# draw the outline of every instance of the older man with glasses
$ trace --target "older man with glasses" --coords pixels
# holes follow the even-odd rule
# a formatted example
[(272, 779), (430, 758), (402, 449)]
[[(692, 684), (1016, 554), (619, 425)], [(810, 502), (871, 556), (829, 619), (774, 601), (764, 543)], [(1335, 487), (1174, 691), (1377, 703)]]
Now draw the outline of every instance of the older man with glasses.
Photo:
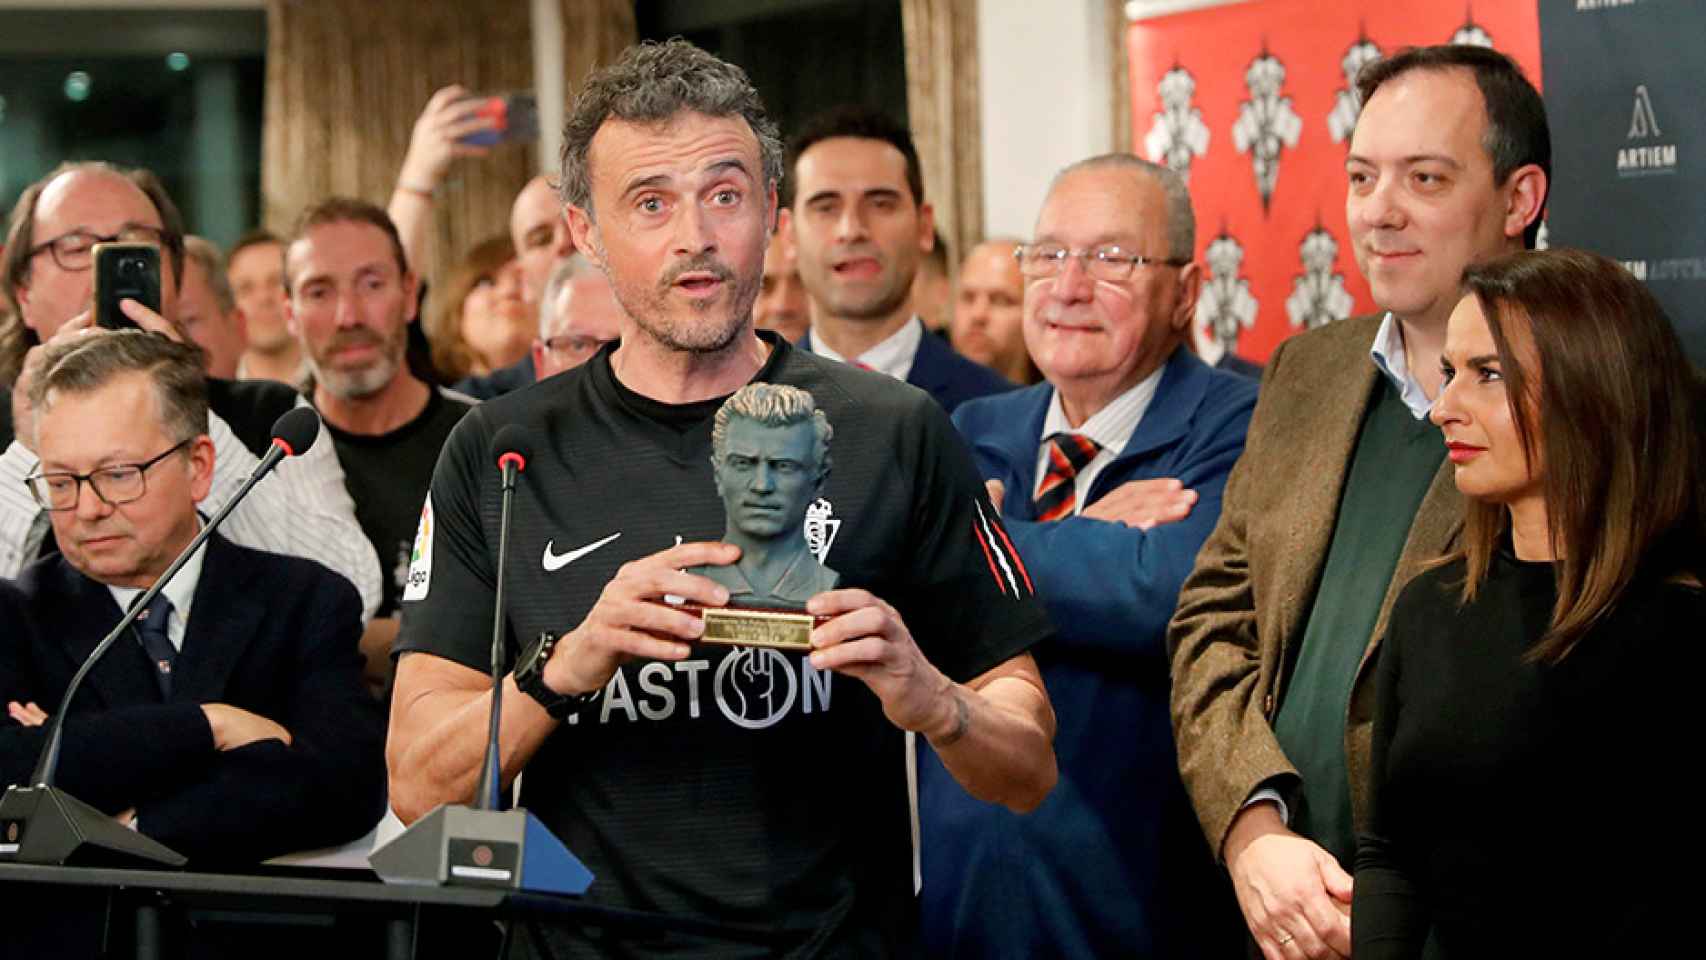
[(1237, 956), (1240, 929), (1231, 894), (1206, 844), (1192, 830), (1193, 817), (1176, 768), (1169, 717), (1165, 633), (1181, 584), (1218, 516), (1222, 489), (1239, 454), (1256, 397), (1255, 382), (1206, 367), (1184, 344), (1203, 273), (1193, 260), (1194, 223), (1189, 196), (1177, 173), (1126, 154), (1082, 160), (1056, 176), (1037, 219), (1035, 240), (1014, 250), (1024, 282), (1023, 332), (1027, 348), (1047, 381), (1026, 389), (967, 402), (954, 415), (1058, 633), (1036, 656), (1057, 714), (1060, 785), (1036, 812), (1022, 818), (967, 797), (931, 752), (920, 750), (922, 912), (931, 957), (1134, 957)]
[(607, 277), (580, 254), (572, 254), (558, 262), (548, 279), (540, 305), (539, 334), (532, 347), (532, 356), (538, 380), (542, 380), (580, 365), (588, 360), (602, 347), (620, 337), (621, 311)]
[[(360, 602), (352, 585), (316, 563), (243, 548), (215, 534), (156, 596), (136, 624), (135, 635), (109, 651), (68, 713), (59, 779), (68, 792), (203, 865), (245, 865), (286, 852), (346, 842), (370, 828), (383, 811), (382, 715), (359, 681)], [(50, 518), (62, 553), (33, 561), (14, 582), (0, 581), (0, 695), (10, 721), (0, 721), (0, 784), (26, 782), (42, 745), (42, 729), (84, 657), (196, 536), (202, 523), (196, 507), (211, 490), (217, 453), (207, 431), (206, 384), (196, 349), (151, 334), (123, 330), (57, 340), (46, 349), (31, 390), (40, 463), (25, 485)]]
[[(13, 309), (0, 328), (0, 381), (9, 387), (11, 401), (0, 406), (0, 576), (14, 576), (33, 559), (55, 550), (54, 530), (21, 481), (38, 465), (29, 386), (44, 344), (86, 336), (93, 327), (92, 247), (98, 242), (120, 240), (153, 244), (163, 249), (160, 312), (128, 300), (121, 305), (128, 317), (145, 329), (177, 341), (186, 339), (179, 325), (179, 288), (186, 270), (183, 219), (159, 180), (150, 173), (97, 162), (64, 164), (26, 188), (13, 209), (0, 263), (0, 294)], [(362, 595), (364, 618), (370, 617), (381, 599), (378, 560), (362, 534), (331, 442), (315, 443), (294, 467), (261, 484), (232, 514), (223, 530), (233, 541), (253, 548), (316, 560), (351, 581)], [(275, 418), (303, 401), (295, 391), (281, 384), (208, 378), (209, 432), (218, 453), (208, 505), (215, 509), (238, 488), (270, 444), (270, 427)]]

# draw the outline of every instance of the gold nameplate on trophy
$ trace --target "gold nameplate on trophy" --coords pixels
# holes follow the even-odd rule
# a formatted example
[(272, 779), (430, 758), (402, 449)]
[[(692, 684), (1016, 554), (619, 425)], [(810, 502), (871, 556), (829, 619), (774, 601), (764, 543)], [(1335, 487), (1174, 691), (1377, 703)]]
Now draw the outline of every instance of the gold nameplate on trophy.
[(700, 640), (707, 643), (774, 648), (807, 652), (811, 651), (810, 636), (814, 623), (828, 619), (801, 612), (724, 607), (702, 609), (701, 614), (705, 622), (705, 631)]

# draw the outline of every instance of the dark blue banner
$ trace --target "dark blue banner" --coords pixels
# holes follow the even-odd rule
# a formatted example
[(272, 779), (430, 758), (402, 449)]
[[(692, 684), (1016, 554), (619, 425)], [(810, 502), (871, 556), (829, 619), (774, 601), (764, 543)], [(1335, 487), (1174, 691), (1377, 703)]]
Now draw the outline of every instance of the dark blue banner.
[(1648, 284), (1676, 324), (1693, 362), (1706, 367), (1706, 113), (1701, 112), (1706, 90), (1706, 4), (1693, 0), (1542, 0), (1539, 4), (1543, 87), (1553, 137), (1554, 169), (1546, 236), (1549, 245), (1583, 247), (1617, 259)]

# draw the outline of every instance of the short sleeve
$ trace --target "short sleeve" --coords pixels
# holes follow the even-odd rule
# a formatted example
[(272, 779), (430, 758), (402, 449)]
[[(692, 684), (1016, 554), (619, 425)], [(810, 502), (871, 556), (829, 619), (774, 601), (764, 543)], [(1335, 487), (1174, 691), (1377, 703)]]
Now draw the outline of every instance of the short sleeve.
[(490, 633), (496, 576), (494, 568), (495, 550), (488, 543), (482, 516), (487, 471), (482, 469), (491, 430), (478, 407), (461, 420), (442, 448), (420, 516), (401, 603), (402, 621), (392, 656), (408, 652), (430, 653), (483, 672), (490, 670)]
[(929, 661), (957, 682), (966, 682), (1021, 653), (1053, 634), (1045, 610), (1035, 596), (1030, 575), (988, 496), (961, 437), (935, 402), (920, 402), (906, 423), (903, 459), (916, 463), (917, 495), (910, 507), (912, 536), (906, 558), (894, 558), (904, 572), (897, 595), (891, 598)]

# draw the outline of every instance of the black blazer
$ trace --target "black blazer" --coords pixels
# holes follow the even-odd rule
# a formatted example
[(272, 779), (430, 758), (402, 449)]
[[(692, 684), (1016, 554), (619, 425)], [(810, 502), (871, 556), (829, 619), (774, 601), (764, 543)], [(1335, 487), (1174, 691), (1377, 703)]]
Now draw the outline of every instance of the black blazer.
[[(997, 372), (960, 355), (942, 338), (926, 331), (915, 353), (906, 381), (930, 394), (950, 415), (965, 401), (1014, 389), (1015, 385)], [(800, 340), (798, 347), (808, 352), (812, 350), (809, 330)], [(921, 322), (914, 318), (911, 323)]]
[[(89, 675), (70, 708), (57, 785), (109, 814), (135, 807), (140, 831), (185, 854), (193, 865), (254, 863), (283, 853), (344, 843), (360, 836), (376, 823), (384, 809), (383, 714), (361, 682), (360, 600), (350, 583), (314, 562), (250, 550), (215, 536), (208, 542), (169, 701), (163, 701), (138, 639), (122, 637)], [(25, 568), (16, 582), (0, 580), (0, 701), (32, 702), (53, 712), (78, 666), (122, 615), (109, 590), (53, 554)], [(199, 704), (226, 703), (268, 717), (292, 732), (292, 746), (270, 739), (220, 754)], [(0, 717), (0, 779), (9, 784), (28, 780), (43, 744), (42, 732)]]

